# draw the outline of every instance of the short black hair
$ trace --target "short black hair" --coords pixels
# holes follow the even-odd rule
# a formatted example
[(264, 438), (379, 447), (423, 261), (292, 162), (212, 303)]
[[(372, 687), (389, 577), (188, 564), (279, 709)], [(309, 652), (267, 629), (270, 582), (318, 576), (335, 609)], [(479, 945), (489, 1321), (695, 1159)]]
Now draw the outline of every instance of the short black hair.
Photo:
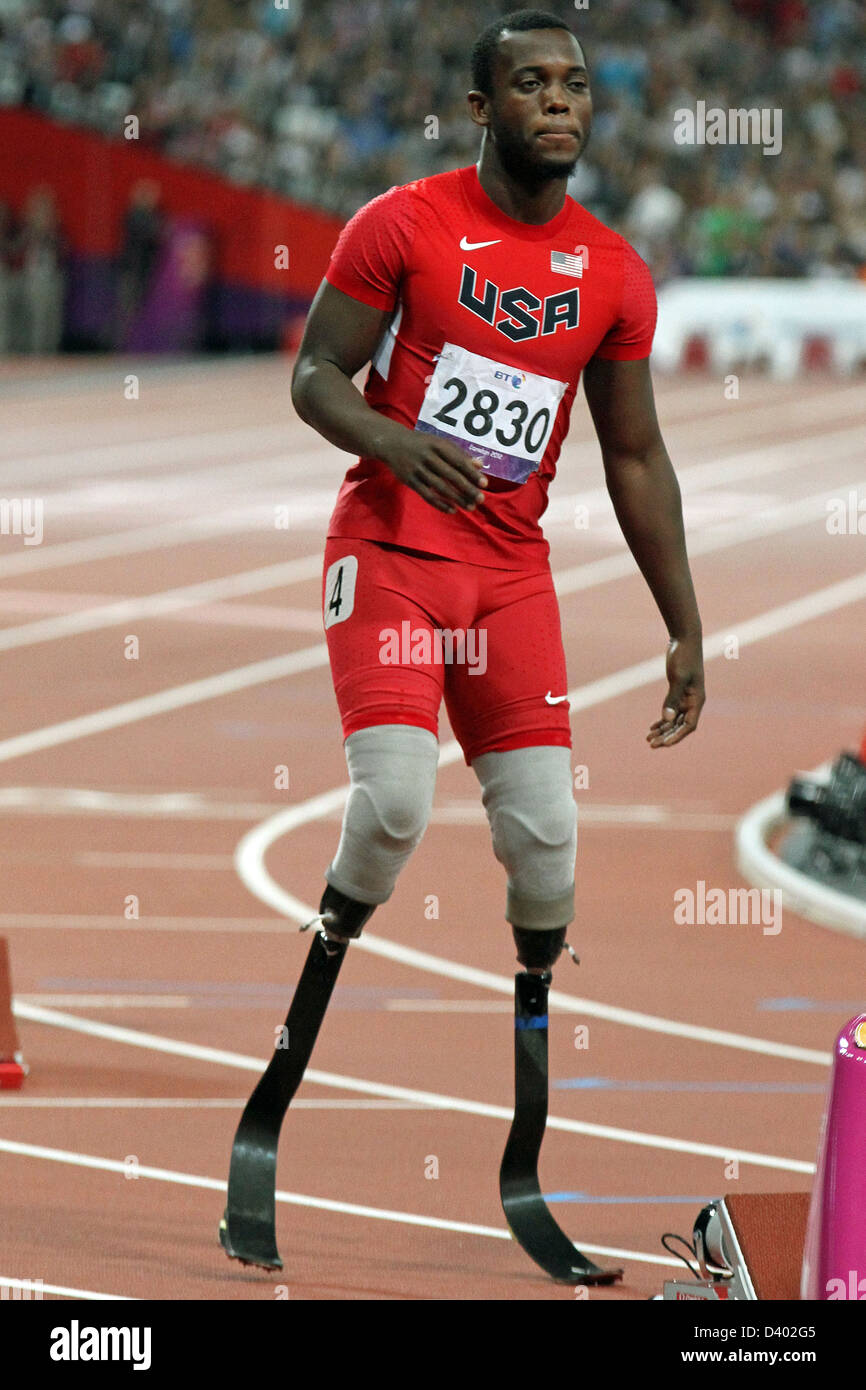
[(563, 29), (577, 37), (564, 21), (552, 13), (539, 10), (524, 9), (509, 13), (488, 25), (477, 38), (471, 53), (471, 70), (473, 89), (481, 91), (488, 95), (492, 95), (494, 55), (502, 34), (508, 31), (522, 32), (538, 29)]

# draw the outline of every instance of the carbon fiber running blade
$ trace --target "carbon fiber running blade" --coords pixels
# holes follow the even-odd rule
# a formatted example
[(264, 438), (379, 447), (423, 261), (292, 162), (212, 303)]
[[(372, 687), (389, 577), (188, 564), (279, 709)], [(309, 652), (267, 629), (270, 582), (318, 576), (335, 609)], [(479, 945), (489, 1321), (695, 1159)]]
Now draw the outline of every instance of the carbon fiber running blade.
[[(258, 1087), (245, 1109), (233, 1142), (228, 1189), (228, 1201), (220, 1227), (220, 1241), (228, 1255), (245, 1263), (272, 1269), (282, 1269), (282, 1261), (277, 1250), (275, 1227), (275, 1196), (278, 1138), (285, 1110), (268, 1106), (267, 1099), (258, 1096)], [(277, 1054), (268, 1069), (274, 1066)]]
[(567, 1283), (610, 1284), (622, 1277), (622, 1269), (605, 1270), (584, 1256), (555, 1221), (544, 1200), (538, 1180), (537, 1166), (547, 1118), (548, 1094), (548, 1032), (547, 999), (550, 976), (533, 976), (523, 971), (515, 976), (515, 1112), (500, 1170), (500, 1194), (509, 1231), (524, 1250), (554, 1280)]
[(278, 1144), (283, 1119), (304, 1074), (348, 944), (329, 942), (326, 949), (324, 937), (319, 932), (313, 941), (285, 1021), (285, 1047), (278, 1046), (244, 1109), (233, 1143), (228, 1184), (227, 1202), (219, 1233), (222, 1246), (231, 1258), (269, 1269), (283, 1268), (276, 1241), (275, 1222), (275, 1196)]

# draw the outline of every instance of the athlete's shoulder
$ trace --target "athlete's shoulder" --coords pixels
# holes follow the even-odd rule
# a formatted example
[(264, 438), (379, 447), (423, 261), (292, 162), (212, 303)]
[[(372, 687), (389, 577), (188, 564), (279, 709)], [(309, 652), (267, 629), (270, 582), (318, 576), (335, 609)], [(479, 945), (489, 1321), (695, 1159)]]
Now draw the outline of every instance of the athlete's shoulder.
[(395, 185), (360, 207), (343, 227), (331, 255), (325, 277), (338, 290), (375, 308), (393, 309), (401, 277), (411, 254), (418, 221), (408, 185)]
[(414, 188), (413, 184), (393, 185), (360, 206), (349, 220), (347, 225), (360, 221), (369, 222), (392, 217), (397, 214), (411, 210), (411, 194)]
[(580, 241), (588, 247), (587, 270), (591, 273), (593, 280), (609, 297), (614, 316), (612, 325), (596, 352), (597, 357), (613, 360), (629, 360), (648, 357), (651, 351), (657, 316), (657, 298), (650, 268), (627, 239), (576, 203), (580, 213), (580, 221), (574, 225), (580, 229)]
[(328, 281), (338, 289), (377, 308), (393, 308), (400, 280), (411, 263), (416, 234), (420, 226), (429, 225), (431, 217), (441, 217), (446, 213), (448, 202), (458, 197), (460, 170), (420, 178), (387, 189), (359, 208), (344, 226), (333, 250), (326, 274)]
[(414, 203), (416, 207), (423, 205), (440, 207), (461, 196), (462, 177), (466, 171), (459, 169), (454, 169), (420, 177), (390, 191), (400, 194), (408, 202)]

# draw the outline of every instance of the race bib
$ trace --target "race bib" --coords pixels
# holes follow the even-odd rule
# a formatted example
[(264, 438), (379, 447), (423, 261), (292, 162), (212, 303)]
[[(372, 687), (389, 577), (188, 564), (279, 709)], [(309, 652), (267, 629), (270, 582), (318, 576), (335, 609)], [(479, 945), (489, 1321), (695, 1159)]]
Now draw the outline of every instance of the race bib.
[(512, 482), (522, 483), (538, 469), (550, 438), (559, 404), (568, 384), (499, 363), (447, 342), (443, 347), (417, 417), (415, 429), (449, 439), (477, 458), (487, 472)]

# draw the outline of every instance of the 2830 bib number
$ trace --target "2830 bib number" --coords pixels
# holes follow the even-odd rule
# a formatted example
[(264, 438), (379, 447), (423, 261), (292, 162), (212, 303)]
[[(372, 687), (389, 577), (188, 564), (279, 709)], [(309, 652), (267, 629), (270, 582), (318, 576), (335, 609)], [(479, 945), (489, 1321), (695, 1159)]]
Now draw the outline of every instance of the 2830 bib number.
[(538, 468), (550, 438), (558, 406), (567, 384), (533, 374), (486, 358), (447, 342), (440, 353), (414, 428), (451, 439), (479, 459), (487, 472), (520, 484)]

